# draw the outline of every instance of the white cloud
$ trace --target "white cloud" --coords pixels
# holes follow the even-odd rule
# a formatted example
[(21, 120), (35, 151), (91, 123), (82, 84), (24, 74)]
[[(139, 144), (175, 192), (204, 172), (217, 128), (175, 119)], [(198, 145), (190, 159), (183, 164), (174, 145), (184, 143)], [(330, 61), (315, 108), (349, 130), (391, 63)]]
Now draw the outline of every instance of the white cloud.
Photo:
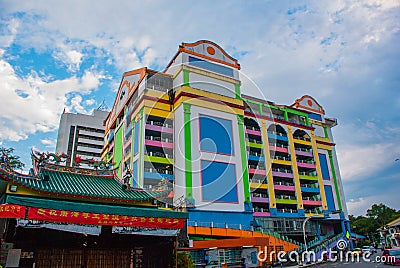
[(9, 63), (0, 59), (0, 83), (3, 87), (0, 91), (0, 140), (7, 139), (5, 140), (17, 141), (23, 139), (27, 139), (29, 135), (38, 131), (45, 132), (53, 131), (57, 129), (59, 122), (59, 116), (67, 102), (67, 94), (74, 92), (78, 92), (81, 94), (87, 94), (94, 90), (99, 86), (102, 75), (87, 71), (81, 78), (74, 76), (60, 80), (56, 80), (49, 82), (44, 78), (39, 77), (36, 73), (32, 72), (28, 77), (24, 78), (19, 77)]
[(50, 148), (54, 149), (56, 145), (56, 140), (52, 139), (41, 139), (40, 142), (48, 148)]
[(338, 154), (339, 165), (341, 169), (341, 175), (346, 181), (359, 180), (363, 180), (367, 175), (383, 171), (392, 165), (393, 161), (400, 152), (400, 145), (388, 143), (389, 144), (371, 144), (367, 146), (363, 145), (351, 145), (342, 147), (340, 154)]
[(400, 199), (398, 198), (398, 194), (397, 189), (390, 189), (389, 191), (383, 194), (378, 195), (374, 195), (367, 197), (363, 197), (352, 199), (346, 202), (349, 214), (357, 216), (360, 215), (366, 215), (367, 209), (371, 208), (373, 204), (378, 204), (382, 203), (388, 206), (397, 210), (400, 208)]

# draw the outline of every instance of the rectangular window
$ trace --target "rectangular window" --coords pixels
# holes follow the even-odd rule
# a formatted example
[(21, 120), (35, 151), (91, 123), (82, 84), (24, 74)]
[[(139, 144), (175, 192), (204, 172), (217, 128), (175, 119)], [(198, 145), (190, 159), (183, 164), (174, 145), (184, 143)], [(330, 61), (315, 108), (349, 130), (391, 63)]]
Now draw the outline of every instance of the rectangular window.
[(233, 77), (233, 71), (231, 68), (223, 66), (209, 62), (204, 60), (189, 56), (189, 64), (200, 68), (209, 70), (215, 72), (232, 77)]

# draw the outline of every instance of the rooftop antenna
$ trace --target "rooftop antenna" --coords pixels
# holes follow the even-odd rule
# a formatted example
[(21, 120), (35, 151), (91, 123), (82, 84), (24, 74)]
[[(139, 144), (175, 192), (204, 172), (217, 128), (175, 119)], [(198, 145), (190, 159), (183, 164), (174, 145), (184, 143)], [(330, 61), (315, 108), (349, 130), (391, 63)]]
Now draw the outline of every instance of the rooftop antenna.
[(109, 109), (105, 102), (105, 99), (103, 99), (103, 101), (101, 105), (97, 108), (97, 110), (106, 111), (107, 111), (108, 113)]

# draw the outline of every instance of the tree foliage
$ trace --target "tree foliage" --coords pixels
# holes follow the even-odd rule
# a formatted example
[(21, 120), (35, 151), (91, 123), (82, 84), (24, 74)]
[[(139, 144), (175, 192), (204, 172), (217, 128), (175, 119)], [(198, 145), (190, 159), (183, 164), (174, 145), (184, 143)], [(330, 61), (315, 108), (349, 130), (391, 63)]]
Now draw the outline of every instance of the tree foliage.
[(351, 223), (351, 228), (353, 232), (366, 236), (368, 240), (373, 240), (375, 241), (379, 239), (378, 229), (385, 226), (390, 222), (399, 217), (400, 217), (400, 210), (396, 211), (396, 210), (385, 205), (381, 203), (379, 205), (375, 204), (369, 209), (367, 211), (365, 216), (360, 216), (354, 217), (353, 215), (349, 215), (349, 219)]
[(14, 152), (14, 148), (10, 148), (0, 147), (0, 155), (1, 159), (0, 161), (2, 166), (7, 167), (8, 167), (14, 170), (17, 169), (21, 169), (25, 167), (24, 163), (20, 161), (20, 157), (15, 155)]

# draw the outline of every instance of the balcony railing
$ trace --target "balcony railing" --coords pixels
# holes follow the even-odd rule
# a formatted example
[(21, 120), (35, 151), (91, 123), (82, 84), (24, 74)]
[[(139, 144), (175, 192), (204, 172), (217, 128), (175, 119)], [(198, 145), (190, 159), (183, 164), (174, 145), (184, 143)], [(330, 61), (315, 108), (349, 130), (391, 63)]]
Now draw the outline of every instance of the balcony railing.
[(164, 169), (156, 168), (146, 168), (145, 166), (144, 171), (146, 172), (155, 173), (166, 174), (173, 175), (173, 171), (168, 170)]
[(269, 143), (269, 146), (272, 146), (284, 148), (288, 149), (288, 146), (286, 145), (275, 143)]
[(267, 208), (259, 207), (253, 207), (253, 212), (269, 212), (271, 211)]
[(277, 212), (282, 213), (296, 213), (299, 212), (295, 209), (277, 209)]
[(285, 169), (281, 168), (272, 168), (272, 171), (276, 172), (289, 173), (293, 173), (292, 170)]
[(315, 161), (313, 160), (307, 160), (297, 159), (298, 164), (299, 163), (314, 164), (315, 164)]
[(250, 196), (255, 197), (264, 198), (268, 198), (268, 194), (260, 193), (252, 193), (252, 195)]
[(254, 143), (258, 144), (262, 144), (262, 141), (260, 140), (252, 139), (248, 139), (248, 141)]
[(291, 158), (290, 157), (278, 156), (276, 155), (272, 158), (279, 160), (291, 161)]
[(284, 133), (282, 133), (274, 131), (268, 131), (268, 134), (271, 134), (285, 137), (288, 136)]
[(313, 176), (317, 176), (317, 173), (315, 172), (299, 172), (300, 175)]
[(278, 199), (283, 199), (292, 200), (296, 200), (296, 196), (288, 195), (276, 195), (275, 197)]
[(320, 188), (315, 184), (300, 184), (301, 187), (310, 188)]
[(256, 152), (252, 151), (247, 151), (248, 155), (259, 156), (263, 156), (263, 154), (261, 153)]
[(295, 184), (290, 182), (286, 182), (278, 181), (273, 183), (275, 184), (273, 185), (277, 185), (290, 186), (295, 186)]
[(308, 214), (313, 213), (319, 214), (320, 213), (318, 209), (304, 209), (304, 212)]
[(161, 137), (155, 136), (145, 136), (145, 139), (148, 140), (152, 140), (164, 142), (170, 142), (170, 144), (173, 140), (174, 139)]
[(299, 147), (295, 147), (295, 150), (298, 151), (311, 152), (311, 149), (303, 148)]
[(255, 126), (250, 126), (246, 125), (245, 128), (250, 130), (259, 131), (260, 131), (260, 128), (254, 127)]
[(152, 125), (164, 127), (168, 128), (172, 128), (173, 127), (172, 124), (165, 123), (157, 121), (150, 120), (146, 122), (148, 123), (146, 124), (150, 124)]
[(262, 184), (267, 184), (267, 183), (266, 179), (257, 179), (253, 178), (249, 180), (250, 182)]
[(264, 166), (254, 165), (248, 165), (248, 168), (261, 170), (265, 170), (265, 167)]
[(312, 141), (308, 138), (306, 138), (299, 136), (293, 136), (294, 139), (307, 141), (309, 142)]
[(159, 152), (148, 151), (147, 150), (146, 155), (150, 156), (154, 156), (159, 157), (172, 159), (174, 157), (170, 154), (167, 154)]
[(310, 196), (312, 197), (306, 196), (301, 198), (304, 200), (315, 201), (320, 201), (322, 200), (318, 197)]

